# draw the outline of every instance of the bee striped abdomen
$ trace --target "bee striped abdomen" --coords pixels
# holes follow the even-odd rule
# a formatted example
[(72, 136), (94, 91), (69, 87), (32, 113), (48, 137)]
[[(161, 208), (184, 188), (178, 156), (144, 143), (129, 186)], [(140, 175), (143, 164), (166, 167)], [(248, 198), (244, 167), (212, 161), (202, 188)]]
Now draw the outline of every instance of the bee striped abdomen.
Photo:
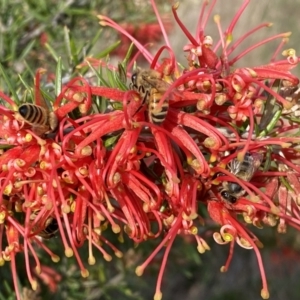
[(18, 109), (19, 114), (21, 115), (25, 122), (31, 124), (46, 125), (48, 121), (47, 111), (44, 108), (33, 104), (28, 103), (20, 106)]
[(57, 220), (53, 218), (49, 218), (46, 222), (46, 225), (45, 229), (40, 232), (39, 235), (40, 236), (46, 239), (47, 239), (51, 238), (55, 236), (59, 229), (58, 225)]
[(156, 109), (158, 109), (158, 105), (162, 96), (163, 95), (154, 88), (152, 88), (150, 92), (149, 102), (148, 106), (149, 112), (149, 118), (150, 122), (155, 123), (153, 124), (159, 125), (163, 123), (166, 118), (168, 112), (169, 106), (169, 104), (167, 100), (164, 101), (159, 110)]

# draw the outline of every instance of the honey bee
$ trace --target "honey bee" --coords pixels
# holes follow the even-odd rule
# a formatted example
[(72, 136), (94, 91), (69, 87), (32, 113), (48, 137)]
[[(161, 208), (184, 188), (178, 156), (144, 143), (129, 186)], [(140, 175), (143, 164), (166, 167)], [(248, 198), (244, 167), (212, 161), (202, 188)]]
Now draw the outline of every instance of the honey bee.
[[(34, 226), (33, 231), (38, 231), (37, 235), (45, 239), (49, 239), (53, 237), (54, 237), (58, 230), (59, 229), (57, 221), (55, 218), (49, 216), (46, 220), (44, 224), (44, 229), (40, 231), (39, 232), (37, 227), (39, 226)], [(32, 212), (30, 216), (30, 220), (33, 221), (35, 220), (40, 211), (38, 210), (36, 210)]]
[(22, 121), (32, 126), (33, 130), (36, 134), (41, 135), (54, 132), (58, 125), (58, 121), (57, 117), (54, 112), (52, 112), (45, 108), (31, 103), (27, 103), (20, 105), (16, 114), (16, 118), (18, 121)]
[(143, 105), (145, 102), (148, 106), (148, 115), (149, 121), (157, 125), (161, 125), (164, 121), (168, 113), (169, 103), (168, 99), (165, 100), (161, 106), (159, 111), (157, 111), (158, 104), (163, 95), (169, 87), (168, 83), (161, 79), (161, 74), (155, 70), (149, 69), (138, 69), (132, 76), (132, 82), (130, 86), (133, 90), (137, 91), (141, 96), (143, 100)]
[[(230, 170), (232, 174), (236, 176), (236, 177), (245, 181), (250, 181), (255, 173), (261, 165), (263, 158), (263, 153), (253, 153), (247, 152), (244, 157), (243, 161), (239, 161), (237, 158), (233, 159), (230, 163)], [(222, 199), (233, 204), (237, 201), (237, 199), (245, 194), (245, 190), (236, 182), (231, 182), (223, 181), (222, 186), (220, 193)]]
[(300, 115), (300, 87), (291, 85), (288, 81), (282, 81), (281, 87), (279, 93), (281, 96), (293, 104), (292, 108), (288, 109), (283, 108), (285, 109), (282, 110), (282, 114), (287, 114), (291, 117), (296, 117), (297, 119)]

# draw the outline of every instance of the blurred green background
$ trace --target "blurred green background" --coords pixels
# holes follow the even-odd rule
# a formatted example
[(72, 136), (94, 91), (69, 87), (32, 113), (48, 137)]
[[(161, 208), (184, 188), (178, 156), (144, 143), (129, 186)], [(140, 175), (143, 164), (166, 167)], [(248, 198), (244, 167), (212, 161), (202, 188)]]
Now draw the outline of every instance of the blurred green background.
[[(75, 66), (89, 56), (106, 58), (107, 47), (115, 48), (120, 37), (113, 31), (107, 28), (100, 28), (96, 14), (107, 15), (120, 23), (128, 23), (138, 27), (143, 22), (147, 24), (153, 23), (155, 19), (148, 1), (130, 0), (96, 0), (58, 1), (0, 0), (0, 59), (1, 65), (0, 88), (9, 94), (9, 89), (3, 74), (7, 76), (14, 89), (21, 96), (27, 85), (33, 86), (33, 76), (37, 68), (46, 68), (50, 74), (54, 73), (58, 57), (62, 57), (64, 80), (79, 74)], [(134, 272), (136, 266), (143, 262), (154, 249), (158, 242), (147, 242), (137, 248), (129, 241), (119, 245), (115, 236), (111, 233), (111, 239), (125, 255), (122, 259), (114, 258), (108, 264), (98, 253), (96, 265), (88, 267), (91, 276), (85, 279), (81, 278), (75, 259), (64, 257), (62, 246), (58, 236), (45, 242), (56, 253), (60, 255), (61, 261), (55, 265), (43, 252), (39, 252), (42, 263), (54, 269), (61, 277), (53, 292), (41, 282), (37, 293), (30, 292), (22, 255), (18, 255), (18, 271), (20, 287), (27, 299), (97, 299), (101, 300), (134, 299), (145, 300), (153, 298), (156, 280), (162, 257), (161, 252), (141, 277), (137, 277)], [(163, 299), (208, 300), (247, 300), (260, 299), (261, 282), (257, 263), (254, 252), (235, 247), (234, 259), (227, 273), (220, 273), (219, 269), (225, 263), (229, 248), (225, 246), (216, 245), (210, 236), (212, 231), (219, 227), (207, 223), (205, 229), (199, 228), (200, 236), (205, 237), (212, 250), (201, 255), (197, 252), (195, 241), (178, 237), (170, 254), (163, 282)], [(300, 234), (291, 229), (285, 236), (279, 236), (274, 229), (264, 229), (256, 232), (266, 247), (262, 250), (272, 300), (298, 299), (300, 294), (299, 278)], [(247, 40), (243, 47), (247, 47), (267, 36), (281, 32), (294, 31), (287, 48), (294, 47), (299, 53), (300, 29), (299, 12), (300, 0), (285, 0), (259, 1), (253, 0), (239, 22), (234, 34), (236, 38), (258, 24), (264, 22), (273, 22), (275, 26), (263, 30)], [(192, 32), (196, 25), (200, 10), (200, 0), (186, 0), (181, 3), (178, 12), (179, 16)], [(250, 54), (240, 62), (238, 66), (250, 66), (267, 64), (277, 44), (271, 43)], [(220, 14), (224, 30), (243, 0), (219, 0), (214, 11)], [(10, 267), (7, 262), (0, 270), (0, 300), (14, 299)], [(188, 41), (174, 23), (169, 36), (179, 61), (185, 64), (182, 48)], [(164, 1), (156, 1), (161, 12), (170, 25), (172, 18), (169, 4)], [(211, 35), (216, 41), (218, 36), (216, 26), (211, 19), (207, 28), (206, 34)], [(82, 260), (87, 264), (87, 247), (80, 249)], [(110, 61), (116, 64), (124, 58), (111, 54)], [(48, 83), (44, 78), (46, 89)], [(296, 69), (295, 74), (300, 74)], [(117, 48), (114, 53), (118, 54)]]

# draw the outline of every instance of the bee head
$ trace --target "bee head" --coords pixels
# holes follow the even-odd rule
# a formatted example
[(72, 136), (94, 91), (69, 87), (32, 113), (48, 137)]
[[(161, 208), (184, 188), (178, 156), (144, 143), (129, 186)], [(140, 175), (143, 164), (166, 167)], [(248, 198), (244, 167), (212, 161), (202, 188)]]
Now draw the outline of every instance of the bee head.
[(237, 199), (227, 191), (226, 190), (222, 190), (220, 194), (223, 199), (224, 200), (233, 204), (236, 203)]

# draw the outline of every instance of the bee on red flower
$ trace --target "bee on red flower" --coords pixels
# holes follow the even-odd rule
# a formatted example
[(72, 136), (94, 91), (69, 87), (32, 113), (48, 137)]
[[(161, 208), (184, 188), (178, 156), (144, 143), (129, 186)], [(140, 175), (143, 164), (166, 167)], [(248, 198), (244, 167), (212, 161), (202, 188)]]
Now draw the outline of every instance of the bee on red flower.
[(154, 70), (148, 69), (138, 69), (132, 76), (132, 82), (131, 87), (138, 92), (142, 98), (144, 103), (148, 104), (148, 113), (149, 121), (157, 125), (159, 125), (163, 123), (168, 113), (169, 103), (168, 99), (164, 100), (160, 107), (159, 103), (163, 95), (167, 90), (169, 86), (161, 77), (160, 73)]
[[(238, 160), (238, 158), (234, 158), (230, 163), (230, 169), (231, 173), (239, 179), (246, 181), (250, 181), (257, 170), (260, 166), (263, 160), (263, 153), (253, 153), (247, 152), (244, 157), (243, 161)], [(232, 203), (232, 204), (236, 202), (238, 198), (244, 195), (246, 191), (242, 188), (240, 184), (236, 182), (223, 181), (221, 190), (220, 194), (223, 200)]]
[(54, 112), (49, 111), (48, 108), (30, 103), (26, 103), (19, 106), (18, 111), (16, 114), (16, 119), (22, 121), (32, 126), (33, 131), (40, 135), (40, 134), (49, 133), (55, 131), (58, 125), (58, 120)]

